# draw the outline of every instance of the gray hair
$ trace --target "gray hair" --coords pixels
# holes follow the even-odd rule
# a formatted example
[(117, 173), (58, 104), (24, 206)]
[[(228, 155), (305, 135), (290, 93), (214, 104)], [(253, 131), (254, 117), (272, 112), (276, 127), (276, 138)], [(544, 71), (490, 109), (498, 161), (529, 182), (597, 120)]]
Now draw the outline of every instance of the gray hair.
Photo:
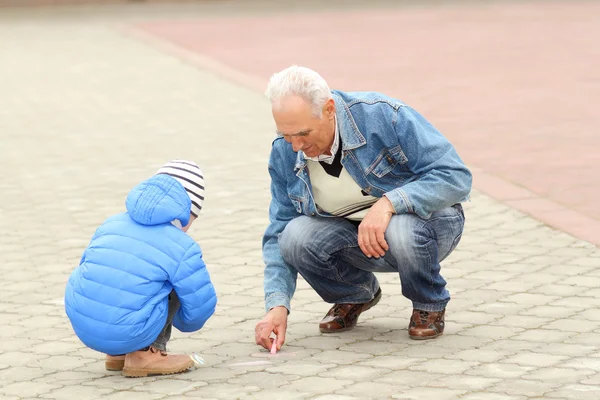
[(322, 109), (326, 102), (332, 98), (331, 91), (327, 83), (317, 72), (305, 67), (294, 65), (272, 75), (265, 93), (272, 105), (287, 96), (298, 96), (308, 101), (311, 105), (315, 116), (322, 117)]

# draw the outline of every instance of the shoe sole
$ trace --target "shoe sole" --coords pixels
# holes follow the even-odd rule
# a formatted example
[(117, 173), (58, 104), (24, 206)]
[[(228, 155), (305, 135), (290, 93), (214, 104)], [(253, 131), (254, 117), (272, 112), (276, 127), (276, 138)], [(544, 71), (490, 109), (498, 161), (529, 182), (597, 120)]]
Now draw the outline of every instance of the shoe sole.
[(352, 325), (349, 327), (347, 327), (339, 329), (334, 329), (320, 328), (320, 332), (323, 333), (332, 333), (345, 332), (353, 329), (356, 325)]
[(409, 335), (409, 338), (413, 340), (425, 340), (434, 339), (444, 334), (442, 332), (435, 335), (429, 336), (413, 336)]
[[(319, 328), (321, 333), (332, 333), (343, 332), (351, 330), (355, 327), (358, 322), (358, 317), (356, 323), (356, 324), (340, 329), (335, 329)], [(373, 307), (378, 304), (382, 296), (382, 293), (380, 292), (379, 296), (375, 298), (374, 299), (368, 306), (363, 309), (359, 315)]]
[(123, 374), (125, 377), (129, 377), (133, 378), (138, 377), (145, 377), (153, 375), (169, 375), (181, 373), (186, 371), (194, 365), (194, 361), (190, 359), (189, 363), (182, 367), (175, 370), (155, 370), (135, 369), (131, 369), (123, 368)]

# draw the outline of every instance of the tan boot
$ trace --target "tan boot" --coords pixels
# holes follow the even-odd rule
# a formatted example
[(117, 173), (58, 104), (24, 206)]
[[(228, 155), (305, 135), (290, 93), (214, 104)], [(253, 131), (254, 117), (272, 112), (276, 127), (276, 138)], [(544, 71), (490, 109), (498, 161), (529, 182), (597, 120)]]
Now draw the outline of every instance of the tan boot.
[(147, 351), (142, 350), (127, 354), (125, 358), (125, 364), (123, 370), (123, 375), (127, 377), (145, 377), (149, 375), (166, 375), (184, 372), (193, 366), (194, 362), (189, 355), (167, 355), (167, 353), (151, 347)]
[(124, 367), (125, 361), (125, 355), (121, 355), (117, 356), (106, 355), (105, 368), (110, 371), (122, 371)]

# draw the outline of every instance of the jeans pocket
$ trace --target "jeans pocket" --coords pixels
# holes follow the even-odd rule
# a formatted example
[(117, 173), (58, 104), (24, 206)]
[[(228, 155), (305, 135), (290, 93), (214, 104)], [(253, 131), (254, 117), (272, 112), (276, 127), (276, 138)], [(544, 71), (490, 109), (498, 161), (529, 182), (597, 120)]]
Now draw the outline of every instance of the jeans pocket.
[(464, 221), (465, 217), (464, 212), (462, 205), (459, 203), (452, 205), (452, 208), (454, 208), (459, 211)]

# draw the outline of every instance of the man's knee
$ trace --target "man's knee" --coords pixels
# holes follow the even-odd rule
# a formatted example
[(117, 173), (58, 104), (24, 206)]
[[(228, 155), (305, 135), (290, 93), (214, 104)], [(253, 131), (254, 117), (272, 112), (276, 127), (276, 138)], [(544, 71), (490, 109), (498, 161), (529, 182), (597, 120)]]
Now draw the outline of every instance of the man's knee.
[(423, 257), (430, 257), (428, 245), (434, 238), (422, 219), (413, 214), (402, 214), (393, 216), (385, 233), (385, 237), (391, 252), (401, 265), (405, 266), (418, 265)]
[(357, 246), (357, 239), (355, 229), (352, 225), (340, 219), (323, 219), (304, 216), (300, 216), (289, 222), (279, 238), (280, 251), (285, 261), (291, 265), (297, 267), (307, 263), (324, 262), (328, 260), (331, 255), (340, 250), (349, 246)]
[(310, 221), (310, 217), (304, 216), (300, 216), (290, 221), (282, 233), (280, 234), (279, 241), (280, 250), (283, 257), (286, 262), (291, 265), (297, 265), (299, 259), (311, 244), (311, 229), (309, 229)]

